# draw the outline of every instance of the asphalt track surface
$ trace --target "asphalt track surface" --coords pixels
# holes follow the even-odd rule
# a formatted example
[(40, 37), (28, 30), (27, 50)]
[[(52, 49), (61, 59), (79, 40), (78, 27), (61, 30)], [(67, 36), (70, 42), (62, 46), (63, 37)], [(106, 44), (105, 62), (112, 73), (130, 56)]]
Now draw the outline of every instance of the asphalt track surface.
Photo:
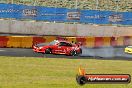
[(44, 58), (60, 58), (75, 59), (93, 59), (108, 60), (125, 60), (132, 61), (132, 58), (125, 58), (123, 57), (124, 58), (120, 57), (108, 58), (98, 57), (93, 56), (95, 57), (89, 56), (73, 56), (59, 55), (48, 54), (34, 53), (32, 49), (28, 49), (18, 48), (0, 48), (0, 56), (4, 56), (15, 57), (29, 57)]
[[(47, 54), (37, 53), (33, 52), (33, 50), (31, 49), (15, 48), (0, 48), (0, 56), (6, 56), (19, 57), (38, 57), (51, 58), (73, 58), (72, 56), (60, 55)], [(75, 58), (80, 58), (78, 56), (73, 57)]]

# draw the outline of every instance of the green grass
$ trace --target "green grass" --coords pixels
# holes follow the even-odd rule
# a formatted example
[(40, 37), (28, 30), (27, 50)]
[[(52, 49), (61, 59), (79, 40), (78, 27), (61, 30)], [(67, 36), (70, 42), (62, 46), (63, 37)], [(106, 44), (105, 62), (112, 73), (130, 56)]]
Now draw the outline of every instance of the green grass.
[(87, 73), (89, 74), (93, 73), (96, 74), (100, 73), (101, 74), (110, 74), (110, 73), (114, 74), (118, 73), (120, 74), (125, 73), (123, 74), (128, 74), (132, 75), (132, 61), (122, 60), (107, 60), (87, 59), (77, 59), (55, 58), (46, 58), (20, 57), (0, 57), (0, 88), (132, 88), (132, 83), (128, 84), (87, 84), (83, 86), (81, 86), (77, 84), (75, 79), (76, 75), (78, 72), (78, 67), (81, 65), (85, 68)]

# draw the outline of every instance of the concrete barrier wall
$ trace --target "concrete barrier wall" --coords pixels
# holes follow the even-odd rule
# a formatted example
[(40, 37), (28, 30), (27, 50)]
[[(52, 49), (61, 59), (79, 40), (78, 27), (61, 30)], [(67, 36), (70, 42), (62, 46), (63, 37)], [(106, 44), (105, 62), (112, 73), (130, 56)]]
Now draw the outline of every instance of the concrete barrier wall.
[(103, 37), (110, 37), (115, 36), (113, 37), (124, 36), (131, 36), (132, 32), (132, 27), (122, 27), (106, 26), (89, 25), (87, 24), (74, 24), (58, 23), (53, 23), (37, 22), (24, 21), (8, 20), (0, 20), (0, 33), (9, 33), (24, 34), (28, 34), (45, 35), (53, 35), (70, 36), (86, 36)]
[(75, 43), (78, 42), (82, 43), (82, 46), (88, 48), (94, 48), (109, 47), (123, 46), (132, 45), (132, 37), (128, 36), (120, 37), (114, 38), (116, 37), (68, 37), (52, 36), (0, 36), (0, 47), (13, 47), (18, 48), (16, 47), (20, 48), (18, 47), (23, 48), (31, 48), (32, 46), (32, 45), (40, 43), (48, 43), (52, 41), (57, 39), (58, 40), (67, 40), (67, 41)]
[(131, 36), (132, 32), (132, 27), (123, 27), (109, 26), (104, 26), (92, 25), (88, 25), (78, 24), (77, 26), (78, 30), (77, 31), (77, 35), (82, 36), (89, 36), (104, 37), (111, 37), (126, 36)]

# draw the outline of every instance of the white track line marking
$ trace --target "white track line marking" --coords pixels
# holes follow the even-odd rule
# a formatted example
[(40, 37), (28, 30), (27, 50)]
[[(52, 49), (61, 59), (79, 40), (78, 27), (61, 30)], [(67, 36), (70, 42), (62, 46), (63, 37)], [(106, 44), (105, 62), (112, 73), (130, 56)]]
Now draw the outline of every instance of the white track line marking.
[(2, 51), (6, 51), (4, 50), (0, 50), (0, 52)]

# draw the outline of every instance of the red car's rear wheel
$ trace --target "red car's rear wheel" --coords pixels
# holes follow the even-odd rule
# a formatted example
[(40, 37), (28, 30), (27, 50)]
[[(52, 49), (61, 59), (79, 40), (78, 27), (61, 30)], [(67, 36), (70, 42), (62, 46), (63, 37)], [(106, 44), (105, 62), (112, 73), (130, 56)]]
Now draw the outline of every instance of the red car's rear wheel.
[(77, 55), (77, 51), (76, 50), (72, 50), (70, 53), (71, 56), (76, 56)]

